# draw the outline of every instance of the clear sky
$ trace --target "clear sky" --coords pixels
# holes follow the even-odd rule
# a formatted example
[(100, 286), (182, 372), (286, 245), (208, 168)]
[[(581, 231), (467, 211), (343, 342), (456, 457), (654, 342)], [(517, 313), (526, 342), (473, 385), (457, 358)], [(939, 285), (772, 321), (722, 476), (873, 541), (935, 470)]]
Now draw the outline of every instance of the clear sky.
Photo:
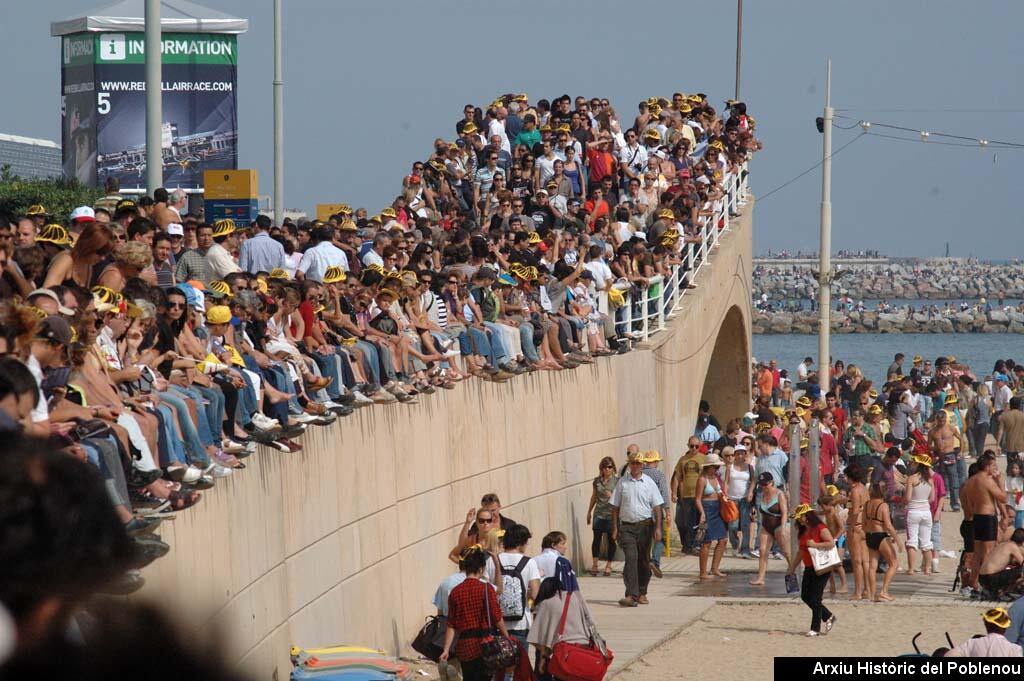
[[(564, 94), (608, 97), (620, 113), (632, 117), (638, 99), (679, 91), (708, 93), (716, 106), (733, 94), (735, 4), (654, 0), (626, 3), (603, 0), (494, 2), (490, 0), (285, 0), (285, 73), (286, 205), (311, 211), (315, 203), (344, 201), (376, 212), (394, 198), (413, 160), (423, 160), (437, 135), (450, 139), (464, 103), (484, 105), (502, 92), (526, 91), (532, 100)], [(833, 59), (833, 104), (849, 126), (860, 119), (1022, 143), (1024, 42), (1019, 39), (1024, 4), (1012, 2), (950, 2), (866, 0), (857, 3), (745, 0), (743, 92), (766, 148), (753, 163), (751, 182), (755, 194), (763, 194), (799, 174), (821, 158), (821, 139), (813, 125), (823, 108), (824, 60)], [(939, 255), (949, 241), (952, 254), (1002, 258), (1022, 255), (1017, 195), (1023, 179), (1024, 151), (953, 147), (866, 137), (836, 156), (833, 163), (833, 249), (874, 248), (894, 255)], [(88, 0), (4, 1), (8, 29), (0, 43), (0, 88), (6, 94), (0, 132), (60, 140), (59, 40), (49, 37), (49, 23), (105, 4)], [(272, 0), (201, 0), (200, 4), (250, 19), (250, 31), (240, 38), (239, 99), (240, 167), (258, 168), (262, 194), (272, 189)], [(815, 171), (756, 206), (754, 248), (817, 250), (821, 171)], [(856, 136), (858, 129), (834, 132), (835, 149)]]

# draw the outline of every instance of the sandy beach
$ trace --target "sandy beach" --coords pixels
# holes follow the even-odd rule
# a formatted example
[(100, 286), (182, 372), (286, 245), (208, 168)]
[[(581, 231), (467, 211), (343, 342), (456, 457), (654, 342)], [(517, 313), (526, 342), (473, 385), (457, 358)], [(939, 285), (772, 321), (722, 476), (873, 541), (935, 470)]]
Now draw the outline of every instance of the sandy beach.
[(775, 656), (885, 656), (913, 652), (911, 639), (919, 630), (924, 632), (919, 642), (922, 652), (930, 653), (937, 647), (947, 645), (943, 632), (948, 631), (955, 643), (982, 631), (980, 614), (985, 606), (921, 605), (906, 603), (865, 605), (829, 600), (826, 605), (834, 606), (838, 622), (830, 635), (813, 638), (803, 636), (809, 625), (809, 610), (801, 603), (780, 602), (716, 604), (676, 636), (635, 661), (616, 676), (616, 681), (663, 681), (705, 678), (727, 681), (770, 677)]

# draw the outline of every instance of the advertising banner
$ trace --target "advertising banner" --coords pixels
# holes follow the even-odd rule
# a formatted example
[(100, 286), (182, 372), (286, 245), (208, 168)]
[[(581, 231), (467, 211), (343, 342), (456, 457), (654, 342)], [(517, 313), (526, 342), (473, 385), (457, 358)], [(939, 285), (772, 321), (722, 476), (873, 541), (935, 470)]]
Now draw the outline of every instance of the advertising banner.
[(95, 42), (93, 34), (79, 34), (62, 37), (62, 68), (61, 89), (63, 172), (66, 178), (75, 178), (93, 187), (97, 184), (96, 163), (96, 124), (97, 112), (94, 79)]
[[(234, 169), (237, 164), (237, 38), (233, 35), (165, 33), (162, 40), (162, 105), (163, 111), (162, 154), (164, 185), (169, 187), (201, 188), (204, 169)], [(144, 33), (101, 33), (96, 35), (96, 77), (98, 178), (101, 183), (109, 176), (119, 177), (122, 187), (143, 186), (147, 160), (145, 152), (145, 112)]]
[[(102, 184), (107, 177), (118, 177), (123, 189), (144, 187), (147, 160), (145, 150), (145, 40), (142, 32), (75, 33), (62, 38), (63, 49), (64, 161), (65, 172), (91, 184)], [(201, 188), (205, 169), (234, 169), (237, 165), (237, 35), (190, 33), (164, 33), (161, 41), (162, 63), (162, 157), (164, 185), (170, 188)]]

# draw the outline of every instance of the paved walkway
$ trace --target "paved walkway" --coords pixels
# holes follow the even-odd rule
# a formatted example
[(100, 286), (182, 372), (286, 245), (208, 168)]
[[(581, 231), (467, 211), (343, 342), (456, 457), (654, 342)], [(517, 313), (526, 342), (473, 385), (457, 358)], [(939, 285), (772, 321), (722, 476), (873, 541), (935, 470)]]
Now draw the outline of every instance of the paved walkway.
[[(591, 577), (588, 572), (580, 575), (581, 590), (586, 596), (598, 628), (616, 656), (610, 674), (617, 673), (663, 642), (676, 636), (718, 602), (770, 602), (785, 599), (796, 601), (799, 594), (786, 594), (784, 584), (785, 560), (769, 560), (765, 587), (756, 587), (748, 584), (757, 572), (758, 561), (732, 558), (728, 550), (720, 568), (728, 575), (725, 579), (699, 581), (698, 576), (698, 560), (696, 556), (679, 556), (677, 544), (671, 558), (663, 558), (662, 565), (664, 577), (652, 579), (648, 594), (650, 605), (624, 609), (616, 604), (624, 592), (620, 562), (613, 563), (613, 576)], [(898, 573), (890, 590), (898, 603), (906, 601), (948, 606), (984, 607), (983, 603), (965, 599), (949, 591), (957, 563), (956, 559), (940, 558), (940, 574), (928, 576)], [(962, 544), (958, 532), (961, 514), (947, 510), (943, 515), (942, 535), (945, 548), (959, 553)], [(847, 595), (826, 593), (826, 599), (846, 599)], [(852, 574), (847, 574), (848, 592), (852, 590)], [(906, 566), (905, 554), (900, 552), (901, 568)], [(889, 608), (894, 604), (879, 604)]]
[(624, 592), (620, 563), (613, 563), (615, 571), (611, 577), (590, 577), (588, 573), (580, 577), (580, 585), (599, 629), (615, 656), (610, 673), (614, 674), (661, 643), (673, 637), (715, 604), (716, 598), (692, 595), (683, 587), (697, 575), (697, 563), (694, 557), (673, 557), (662, 560), (665, 578), (651, 580), (648, 595), (651, 604), (634, 608), (622, 608), (617, 604)]

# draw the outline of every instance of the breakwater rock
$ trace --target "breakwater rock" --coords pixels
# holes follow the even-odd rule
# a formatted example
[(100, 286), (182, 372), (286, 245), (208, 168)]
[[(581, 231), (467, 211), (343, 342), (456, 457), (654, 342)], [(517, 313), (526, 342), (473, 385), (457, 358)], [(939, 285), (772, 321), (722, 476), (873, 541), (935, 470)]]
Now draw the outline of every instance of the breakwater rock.
[[(1001, 310), (973, 310), (943, 314), (932, 314), (901, 309), (890, 313), (870, 311), (833, 311), (830, 316), (831, 334), (868, 333), (1008, 333), (1024, 334), (1024, 311), (1019, 309)], [(817, 312), (755, 312), (752, 322), (753, 334), (817, 334), (819, 321)]]
[[(931, 260), (895, 261), (877, 265), (839, 265), (839, 275), (832, 285), (833, 303), (842, 295), (857, 300), (896, 299), (927, 300), (988, 298), (994, 302), (1002, 298), (1011, 299), (1024, 298), (1024, 263), (986, 264), (967, 259), (935, 259)], [(817, 281), (812, 267), (805, 265), (759, 265), (753, 270), (753, 298), (758, 301), (777, 301), (810, 300), (817, 298)]]

